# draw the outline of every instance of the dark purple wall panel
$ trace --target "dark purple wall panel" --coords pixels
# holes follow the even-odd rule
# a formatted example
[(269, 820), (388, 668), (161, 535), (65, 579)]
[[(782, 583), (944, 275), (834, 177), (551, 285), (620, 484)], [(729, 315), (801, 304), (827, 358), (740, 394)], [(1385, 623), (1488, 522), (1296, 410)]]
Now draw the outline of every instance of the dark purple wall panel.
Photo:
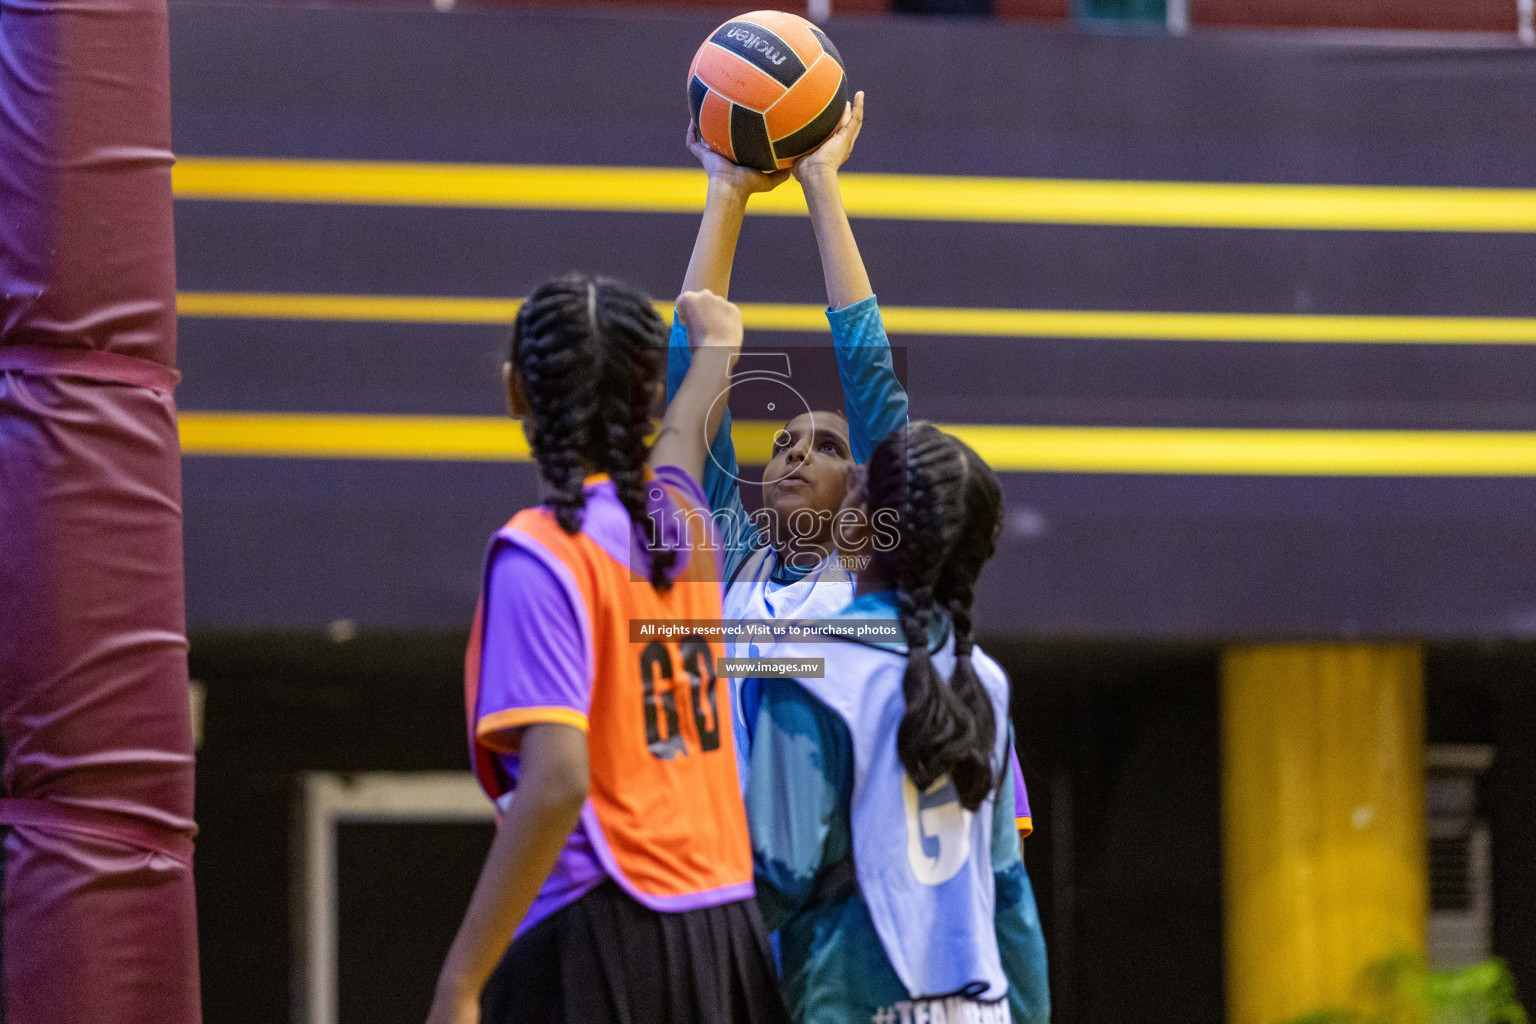
[[(1536, 65), (1518, 51), (1318, 46), (1280, 37), (1211, 34), (1180, 40), (1082, 35), (1014, 24), (885, 18), (833, 22), (854, 85), (869, 90), (869, 118), (852, 170), (1156, 179), (1536, 187)], [(1088, 636), (1507, 636), (1536, 634), (1536, 481), (1009, 475), (1010, 526), (980, 594), (982, 626), (992, 633)], [(303, 8), (184, 5), (173, 8), (175, 144), (182, 154), (682, 166), (683, 70), (715, 14), (477, 9), (447, 15), (385, 7)], [(856, 227), (882, 302), (891, 305), (1536, 317), (1536, 235), (1169, 229), (858, 221)], [(1092, 425), (1536, 430), (1536, 348), (902, 337), (916, 413), (944, 421)], [(468, 621), (484, 537), (535, 493), (530, 466), (193, 458), (185, 466), (189, 614), (193, 628), (314, 628), (345, 617), (365, 628), (454, 628)], [(662, 298), (677, 288), (697, 224), (693, 216), (310, 206), (182, 201), (177, 208), (181, 289), (513, 297), (551, 273), (578, 268), (630, 276)], [(504, 327), (183, 320), (184, 409), (496, 415)], [(819, 302), (823, 285), (805, 221), (754, 217), (746, 225), (733, 295), (745, 301)]]

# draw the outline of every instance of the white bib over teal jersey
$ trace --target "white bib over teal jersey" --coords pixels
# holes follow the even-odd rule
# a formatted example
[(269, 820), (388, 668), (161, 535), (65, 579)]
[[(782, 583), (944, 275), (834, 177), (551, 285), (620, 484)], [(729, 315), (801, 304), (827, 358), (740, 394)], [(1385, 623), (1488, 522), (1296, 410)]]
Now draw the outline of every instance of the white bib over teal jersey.
[[(723, 614), (726, 619), (754, 619), (800, 620), (835, 618), (854, 599), (853, 577), (842, 565), (835, 553), (821, 560), (802, 577), (792, 581), (777, 583), (772, 579), (776, 562), (773, 547), (765, 545), (747, 555), (741, 569), (726, 588), (723, 597)], [(759, 657), (777, 657), (777, 645), (756, 642)], [(730, 657), (750, 657), (747, 643), (728, 645)]]
[[(747, 554), (738, 573), (725, 589), (722, 608), (726, 620), (798, 620), (835, 618), (854, 598), (854, 585), (850, 573), (844, 569), (835, 552), (818, 563), (800, 579), (776, 584), (772, 578), (776, 560), (772, 546), (764, 545)], [(746, 716), (749, 704), (755, 711), (755, 701), (744, 700), (742, 689), (747, 679), (732, 679), (732, 706), (739, 774), (744, 790), (750, 753), (750, 724)], [(760, 641), (744, 642), (727, 641), (726, 646), (727, 657), (780, 657), (781, 644)]]
[[(802, 686), (846, 722), (853, 743), (854, 777), (850, 808), (854, 865), (860, 889), (887, 956), (912, 1000), (960, 995), (986, 1002), (1003, 998), (1007, 990), (996, 937), (994, 877), (991, 856), (994, 791), (975, 813), (965, 810), (947, 776), (922, 794), (910, 781), (897, 755), (896, 733), (905, 711), (902, 682), (906, 664), (905, 652), (849, 641), (824, 644), (781, 644), (775, 652), (778, 657), (826, 659), (826, 678), (798, 680)], [(1008, 679), (1001, 667), (977, 648), (971, 660), (992, 701), (997, 728), (992, 759), (995, 771), (1007, 771)], [(948, 678), (955, 661), (952, 636), (932, 658), (941, 678)]]

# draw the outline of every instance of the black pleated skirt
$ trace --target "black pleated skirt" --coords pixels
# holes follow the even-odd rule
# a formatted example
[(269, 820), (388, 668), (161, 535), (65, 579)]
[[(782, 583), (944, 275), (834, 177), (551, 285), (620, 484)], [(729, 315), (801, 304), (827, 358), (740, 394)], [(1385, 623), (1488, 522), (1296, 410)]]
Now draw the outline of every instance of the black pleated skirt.
[(779, 991), (763, 921), (753, 899), (682, 913), (662, 913), (645, 908), (610, 880), (528, 930), (510, 946), (482, 993), (482, 1024), (788, 1024), (789, 1018)]

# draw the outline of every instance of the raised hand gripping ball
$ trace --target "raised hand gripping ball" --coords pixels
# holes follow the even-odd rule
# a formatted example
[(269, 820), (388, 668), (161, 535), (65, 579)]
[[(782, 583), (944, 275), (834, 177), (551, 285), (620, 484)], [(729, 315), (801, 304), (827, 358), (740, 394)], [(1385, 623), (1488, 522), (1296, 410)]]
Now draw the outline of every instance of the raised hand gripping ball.
[(719, 27), (698, 50), (688, 74), (689, 104), (703, 140), (711, 149), (736, 163), (765, 172), (786, 168), (798, 157), (818, 147), (838, 127), (848, 98), (843, 60), (829, 38), (812, 23), (791, 13), (767, 10), (740, 15)]

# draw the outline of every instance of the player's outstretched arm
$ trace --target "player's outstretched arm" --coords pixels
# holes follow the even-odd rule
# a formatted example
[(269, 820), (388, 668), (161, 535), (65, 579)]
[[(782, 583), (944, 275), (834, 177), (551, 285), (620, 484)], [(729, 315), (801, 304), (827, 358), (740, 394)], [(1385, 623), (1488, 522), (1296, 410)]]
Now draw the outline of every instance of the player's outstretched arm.
[(696, 122), (689, 121), (686, 146), (704, 168), (708, 177), (705, 209), (682, 287), (683, 292), (710, 290), (724, 299), (728, 296), (734, 258), (748, 201), (752, 194), (770, 191), (789, 178), (789, 171), (768, 174), (737, 165), (711, 150), (700, 137)]
[(822, 146), (797, 162), (793, 170), (804, 191), (820, 253), (828, 297), (828, 316), (844, 395), (853, 457), (859, 462), (867, 462), (878, 443), (908, 420), (908, 398), (893, 368), (890, 349), (867, 270), (861, 257), (842, 199), (838, 175), (862, 129), (864, 114), (864, 93), (857, 93), (838, 129)]
[(829, 305), (834, 310), (841, 309), (873, 296), (874, 292), (852, 231), (842, 199), (838, 178), (839, 169), (849, 157), (862, 127), (864, 112), (864, 93), (859, 91), (849, 106), (838, 128), (820, 147), (796, 162), (792, 170), (803, 189), (820, 252)]
[(573, 726), (543, 722), (525, 728), (520, 747), (522, 774), (514, 799), (500, 823), (465, 916), (440, 974), (427, 1024), (480, 1024), (480, 994), (554, 865), (577, 822), (589, 788), (589, 764), (585, 732)]
[(740, 311), (734, 304), (709, 290), (683, 292), (677, 303), (678, 318), (695, 344), (690, 368), (666, 409), (661, 430), (648, 458), (651, 466), (669, 465), (680, 467), (697, 479), (702, 479), (713, 439), (721, 428), (727, 404), (731, 369), (741, 348), (743, 333)]
[[(700, 162), (708, 176), (705, 207), (681, 292), (709, 291), (723, 298), (728, 298), (735, 253), (748, 200), (753, 193), (770, 191), (789, 177), (789, 171), (766, 174), (734, 164), (712, 150), (703, 142), (695, 122), (690, 121), (685, 140), (687, 148)], [(691, 361), (690, 346), (685, 325), (675, 318), (670, 344), (667, 399), (671, 400), (681, 385)]]
[[(699, 135), (696, 123), (690, 122), (685, 140), (686, 147), (698, 159), (708, 175), (705, 209), (683, 284), (683, 292), (708, 290), (723, 298), (727, 297), (736, 249), (747, 203), (751, 194), (768, 191), (787, 180), (789, 171), (766, 174), (733, 164), (707, 147)], [(745, 510), (741, 502), (736, 459), (731, 436), (730, 416), (726, 411), (710, 436), (712, 457), (706, 459), (701, 484), (714, 513), (745, 522)], [(691, 366), (692, 356), (687, 327), (675, 316), (668, 352), (667, 397), (669, 402), (676, 396)], [(739, 531), (729, 531), (732, 544)]]

